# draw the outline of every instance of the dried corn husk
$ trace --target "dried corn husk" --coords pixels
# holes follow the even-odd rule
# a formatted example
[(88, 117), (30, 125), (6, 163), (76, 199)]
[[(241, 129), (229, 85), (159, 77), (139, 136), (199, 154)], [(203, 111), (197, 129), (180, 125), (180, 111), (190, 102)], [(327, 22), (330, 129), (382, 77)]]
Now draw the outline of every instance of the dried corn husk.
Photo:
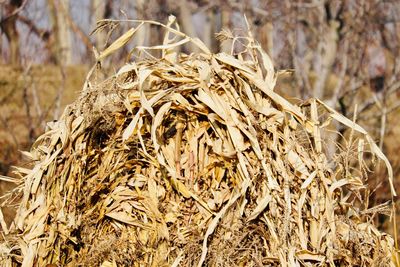
[[(247, 46), (239, 55), (213, 54), (202, 43), (179, 32), (172, 17), (168, 25), (162, 25), (175, 39), (165, 38), (164, 45), (137, 50), (160, 49), (163, 57), (137, 60), (124, 65), (116, 74), (97, 85), (90, 74), (80, 98), (66, 109), (59, 120), (50, 124), (47, 132), (37, 139), (29, 154), (33, 161), (32, 169), (24, 170), (22, 183), (14, 193), (20, 193), (21, 199), (16, 218), (5, 234), (4, 241), (0, 246), (1, 266), (45, 266), (50, 263), (59, 266), (370, 266), (397, 266), (393, 237), (377, 230), (358, 197), (366, 186), (363, 181), (364, 165), (363, 153), (373, 154), (386, 163), (393, 196), (392, 173), (389, 162), (362, 127), (337, 113), (319, 100), (312, 99), (300, 107), (292, 104), (273, 90), (276, 77), (271, 61), (251, 36), (241, 39)], [(351, 138), (358, 148), (356, 160), (346, 158), (329, 165), (324, 153), (323, 129), (332, 118), (352, 129)], [(134, 37), (135, 27), (99, 55), (99, 60), (112, 54)], [(201, 52), (188, 55), (175, 53), (174, 48), (191, 41)]]

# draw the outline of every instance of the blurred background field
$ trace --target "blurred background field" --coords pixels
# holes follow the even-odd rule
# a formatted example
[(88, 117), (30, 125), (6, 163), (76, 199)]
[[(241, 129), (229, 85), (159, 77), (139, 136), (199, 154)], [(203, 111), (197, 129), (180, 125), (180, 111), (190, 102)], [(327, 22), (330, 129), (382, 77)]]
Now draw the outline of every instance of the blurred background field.
[[(93, 49), (101, 51), (113, 40), (129, 29), (129, 24), (112, 23), (116, 19), (146, 19), (166, 22), (169, 15), (174, 14), (179, 20), (182, 30), (191, 36), (198, 37), (215, 52), (227, 50), (231, 46), (215, 38), (215, 34), (223, 30), (236, 37), (246, 31), (245, 14), (254, 36), (271, 56), (277, 70), (289, 70), (279, 76), (276, 90), (292, 101), (298, 103), (310, 97), (316, 97), (325, 101), (338, 111), (359, 123), (368, 130), (388, 157), (394, 167), (396, 188), (400, 188), (400, 127), (398, 118), (400, 114), (400, 3), (396, 1), (277, 1), (247, 0), (241, 1), (219, 0), (189, 1), (153, 0), (85, 1), (69, 0), (2, 0), (0, 4), (1, 9), (0, 70), (0, 175), (12, 175), (13, 165), (27, 166), (20, 151), (28, 150), (32, 143), (45, 129), (47, 122), (58, 118), (65, 106), (77, 97), (90, 67), (95, 63)], [(136, 36), (134, 42), (105, 62), (103, 67), (112, 73), (114, 65), (135, 58), (125, 58), (126, 52), (138, 45), (152, 45), (160, 43), (164, 32), (148, 34), (155, 31), (143, 28)], [(381, 172), (371, 173), (368, 182), (371, 188), (370, 205), (391, 201), (384, 165)], [(338, 134), (347, 134), (337, 127), (325, 140), (325, 149), (333, 154), (340, 145), (335, 142)], [(393, 226), (387, 217), (377, 214), (375, 218), (385, 232), (393, 233)], [(96, 27), (96, 21), (108, 19), (107, 28), (98, 23), (100, 31), (90, 34)], [(3, 207), (7, 221), (12, 218), (13, 208)], [(13, 186), (1, 181), (1, 193)], [(189, 51), (192, 47), (183, 47)], [(400, 202), (397, 197), (397, 207)]]

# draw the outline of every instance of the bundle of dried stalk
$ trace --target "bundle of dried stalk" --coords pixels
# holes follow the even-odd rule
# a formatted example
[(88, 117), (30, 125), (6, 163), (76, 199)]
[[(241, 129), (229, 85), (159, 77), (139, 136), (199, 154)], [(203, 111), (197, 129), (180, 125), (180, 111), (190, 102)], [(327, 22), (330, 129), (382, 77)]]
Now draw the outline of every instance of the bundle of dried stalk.
[[(391, 166), (363, 128), (337, 113), (320, 101), (312, 99), (300, 106), (293, 105), (273, 91), (276, 77), (271, 61), (251, 36), (235, 38), (226, 33), (220, 38), (232, 38), (234, 44), (240, 42), (244, 50), (234, 55), (212, 53), (199, 41), (180, 33), (172, 17), (168, 26), (152, 22), (143, 22), (118, 39), (97, 57), (101, 60), (127, 43), (143, 23), (157, 24), (167, 30), (164, 44), (156, 47), (135, 47), (141, 53), (153, 49), (161, 49), (161, 58), (148, 57), (128, 63), (106, 81), (95, 84), (91, 73), (79, 100), (67, 108), (59, 120), (50, 124), (47, 132), (37, 139), (30, 153), (26, 153), (34, 163), (33, 169), (17, 168), (23, 177), (20, 187), (12, 195), (19, 194), (21, 198), (16, 218), (8, 229), (3, 221), (4, 240), (1, 246), (1, 266), (127, 266), (396, 266), (396, 253), (393, 238), (377, 230), (370, 218), (381, 207), (371, 208), (358, 201), (364, 186), (365, 165), (363, 154), (375, 155), (386, 164), (391, 185)], [(333, 118), (351, 128), (348, 142), (356, 145), (356, 153), (341, 153), (331, 165), (325, 157), (321, 132)], [(201, 52), (188, 55), (174, 52), (176, 48), (188, 42), (198, 45)]]

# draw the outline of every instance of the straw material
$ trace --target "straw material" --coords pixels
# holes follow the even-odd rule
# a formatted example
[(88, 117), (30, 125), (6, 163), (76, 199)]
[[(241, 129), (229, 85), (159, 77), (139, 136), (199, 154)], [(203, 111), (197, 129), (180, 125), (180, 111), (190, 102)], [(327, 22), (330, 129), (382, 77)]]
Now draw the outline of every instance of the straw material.
[[(243, 45), (243, 52), (235, 55), (213, 54), (199, 41), (180, 33), (172, 17), (168, 25), (150, 22), (164, 28), (167, 32), (163, 45), (151, 48), (137, 47), (135, 51), (142, 53), (151, 49), (161, 50), (161, 58), (138, 59), (122, 67), (115, 75), (100, 83), (95, 83), (95, 70), (90, 73), (80, 98), (67, 108), (59, 120), (49, 124), (49, 130), (37, 139), (29, 154), (34, 164), (32, 169), (17, 168), (24, 181), (12, 195), (19, 194), (21, 198), (16, 218), (10, 228), (3, 223), (4, 241), (0, 246), (1, 266), (295, 266), (397, 266), (393, 237), (377, 230), (369, 218), (384, 207), (369, 208), (357, 201), (364, 187), (363, 176), (365, 172), (364, 153), (376, 156), (387, 164), (390, 185), (392, 180), (391, 166), (363, 128), (334, 111), (318, 100), (312, 99), (301, 106), (293, 105), (274, 91), (276, 76), (270, 59), (250, 35), (232, 41)], [(323, 131), (333, 118), (351, 128), (350, 143), (356, 145), (356, 153), (337, 155), (335, 163), (329, 165), (324, 153)], [(97, 56), (100, 60), (120, 49), (133, 37), (138, 28), (133, 28)], [(188, 42), (195, 44), (202, 52), (189, 55), (175, 52), (175, 48)], [(220, 38), (234, 38), (225, 33)]]

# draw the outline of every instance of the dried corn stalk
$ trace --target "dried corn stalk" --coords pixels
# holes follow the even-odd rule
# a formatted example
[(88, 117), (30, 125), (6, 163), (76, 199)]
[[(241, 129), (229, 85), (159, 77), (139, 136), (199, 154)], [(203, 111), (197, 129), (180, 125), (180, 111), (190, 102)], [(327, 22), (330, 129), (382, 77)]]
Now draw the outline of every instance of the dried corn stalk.
[[(1, 246), (1, 266), (45, 266), (50, 263), (59, 266), (324, 266), (396, 266), (396, 257), (393, 239), (372, 225), (367, 208), (357, 204), (357, 197), (365, 186), (362, 179), (364, 147), (369, 146), (371, 152), (387, 164), (391, 186), (392, 172), (386, 158), (363, 129), (316, 100), (311, 100), (301, 107), (292, 104), (273, 91), (276, 76), (270, 59), (250, 35), (239, 40), (247, 47), (237, 55), (213, 54), (199, 41), (178, 32), (172, 17), (168, 25), (149, 22), (164, 27), (167, 32), (164, 44), (156, 47), (136, 47), (140, 53), (156, 48), (162, 51), (162, 57), (132, 61), (104, 82), (95, 85), (90, 75), (79, 100), (67, 108), (59, 121), (50, 124), (47, 132), (37, 139), (29, 154), (34, 164), (32, 169), (18, 169), (24, 179), (15, 194), (20, 194), (21, 200), (16, 218), (8, 230), (3, 222), (4, 240)], [(349, 157), (329, 168), (324, 152), (321, 130), (332, 118), (351, 128), (353, 141), (358, 143), (358, 160), (349, 167)], [(137, 28), (133, 28), (99, 55), (99, 60), (113, 53), (133, 38)], [(176, 48), (187, 42), (197, 46), (201, 52), (188, 55), (175, 53)], [(322, 109), (327, 120), (320, 121)]]

